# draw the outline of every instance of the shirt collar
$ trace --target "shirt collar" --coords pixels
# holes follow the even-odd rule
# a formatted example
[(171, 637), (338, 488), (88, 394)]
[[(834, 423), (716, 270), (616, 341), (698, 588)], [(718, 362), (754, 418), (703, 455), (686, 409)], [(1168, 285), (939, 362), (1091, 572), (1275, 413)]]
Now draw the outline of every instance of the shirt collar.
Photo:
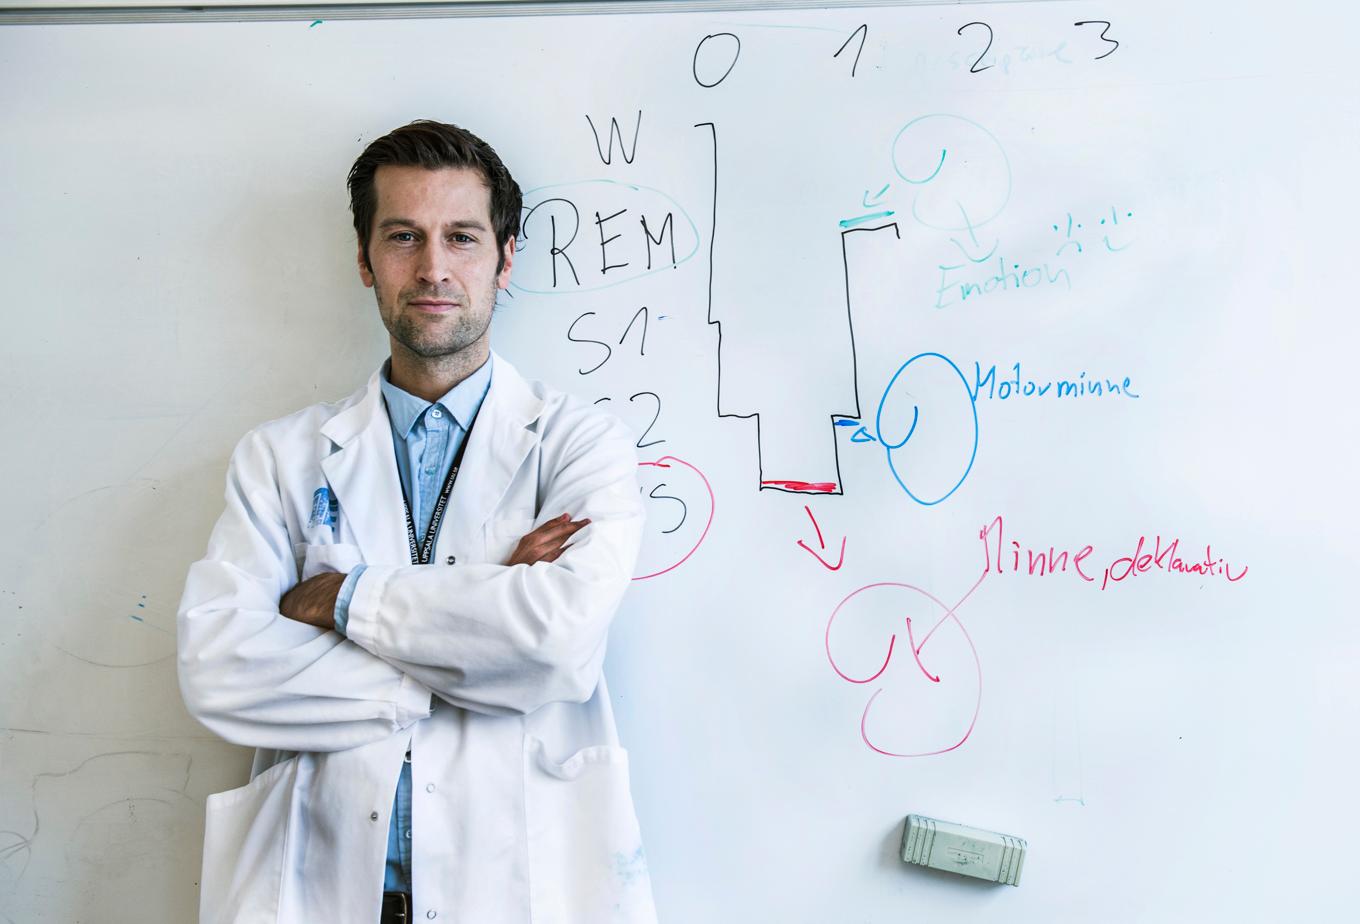
[(380, 387), (386, 402), (390, 419), (395, 430), (404, 439), (409, 438), (410, 432), (428, 408), (438, 404), (451, 414), (464, 431), (469, 431), (490, 386), (492, 374), (493, 361), (490, 357), (472, 374), (456, 385), (435, 402), (429, 402), (394, 385), (390, 380), (390, 359), (385, 362), (380, 372)]

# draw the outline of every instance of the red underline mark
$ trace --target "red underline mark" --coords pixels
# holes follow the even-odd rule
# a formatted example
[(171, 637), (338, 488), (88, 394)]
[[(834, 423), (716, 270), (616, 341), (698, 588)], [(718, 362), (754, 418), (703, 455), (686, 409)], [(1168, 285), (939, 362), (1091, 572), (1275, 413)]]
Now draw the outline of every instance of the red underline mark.
[(837, 483), (814, 483), (791, 480), (761, 480), (761, 487), (773, 487), (793, 492), (808, 493), (835, 493), (837, 489)]

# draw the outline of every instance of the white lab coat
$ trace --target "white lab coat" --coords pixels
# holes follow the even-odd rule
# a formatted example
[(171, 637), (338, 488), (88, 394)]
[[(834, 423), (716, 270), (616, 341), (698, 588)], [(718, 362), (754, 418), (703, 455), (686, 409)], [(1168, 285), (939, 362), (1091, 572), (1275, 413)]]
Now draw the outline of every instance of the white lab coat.
[[(259, 427), (242, 439), (229, 464), (225, 511), (212, 532), (206, 556), (191, 567), (178, 617), (180, 685), (190, 713), (224, 739), (258, 749), (250, 784), (208, 799), (201, 893), (202, 923), (377, 922), (395, 784), (408, 746), (413, 752), (413, 893), (417, 919), (473, 924), (594, 924), (655, 921), (650, 885), (629, 790), (626, 752), (620, 748), (601, 668), (609, 623), (632, 574), (643, 522), (632, 439), (615, 417), (523, 377), (496, 356), (491, 386), (474, 427), (430, 566), (411, 566), (389, 421), (376, 376), (342, 403), (317, 405)], [(346, 571), (366, 562), (349, 610), (348, 638), (287, 619), (278, 613), (278, 601), (297, 581), (325, 571)], [(519, 539), (535, 525), (563, 512), (592, 519), (555, 563), (503, 566)], [(320, 487), (339, 501), (334, 526), (312, 513)]]

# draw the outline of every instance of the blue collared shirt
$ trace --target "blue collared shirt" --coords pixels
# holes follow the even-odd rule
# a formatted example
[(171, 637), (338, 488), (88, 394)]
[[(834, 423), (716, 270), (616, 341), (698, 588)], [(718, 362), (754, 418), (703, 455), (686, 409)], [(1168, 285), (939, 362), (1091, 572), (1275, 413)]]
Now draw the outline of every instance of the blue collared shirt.
[[(390, 364), (385, 364), (379, 378), (392, 430), (396, 462), (404, 492), (410, 503), (418, 543), (423, 543), (439, 493), (457, 452), (466, 437), (490, 387), (493, 362), (491, 358), (434, 404), (394, 386), (389, 379)], [(398, 780), (389, 833), (384, 890), (411, 891), (411, 791), (412, 787), (411, 758), (409, 751)], [(348, 574), (337, 597), (334, 614), (335, 631), (345, 634), (349, 606), (364, 565), (358, 565)]]

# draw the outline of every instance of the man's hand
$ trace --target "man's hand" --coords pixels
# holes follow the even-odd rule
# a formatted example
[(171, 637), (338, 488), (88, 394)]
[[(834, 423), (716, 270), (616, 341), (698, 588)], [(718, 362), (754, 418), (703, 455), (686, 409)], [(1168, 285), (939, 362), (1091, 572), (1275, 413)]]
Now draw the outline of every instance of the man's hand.
[(579, 530), (591, 522), (588, 518), (574, 521), (570, 519), (569, 514), (564, 513), (534, 529), (520, 540), (506, 565), (526, 564), (530, 565), (540, 562), (553, 562), (565, 551), (565, 543)]
[(334, 610), (339, 590), (346, 577), (345, 573), (327, 572), (312, 577), (296, 585), (284, 595), (279, 604), (281, 614), (288, 618), (325, 629), (334, 629)]
[[(326, 572), (298, 583), (283, 596), (279, 605), (281, 614), (290, 619), (326, 629), (334, 629), (334, 609), (340, 588), (346, 577), (345, 573)], [(511, 565), (555, 561), (562, 553), (568, 540), (579, 530), (591, 522), (588, 518), (574, 521), (566, 513), (536, 528), (521, 539), (506, 564)]]

